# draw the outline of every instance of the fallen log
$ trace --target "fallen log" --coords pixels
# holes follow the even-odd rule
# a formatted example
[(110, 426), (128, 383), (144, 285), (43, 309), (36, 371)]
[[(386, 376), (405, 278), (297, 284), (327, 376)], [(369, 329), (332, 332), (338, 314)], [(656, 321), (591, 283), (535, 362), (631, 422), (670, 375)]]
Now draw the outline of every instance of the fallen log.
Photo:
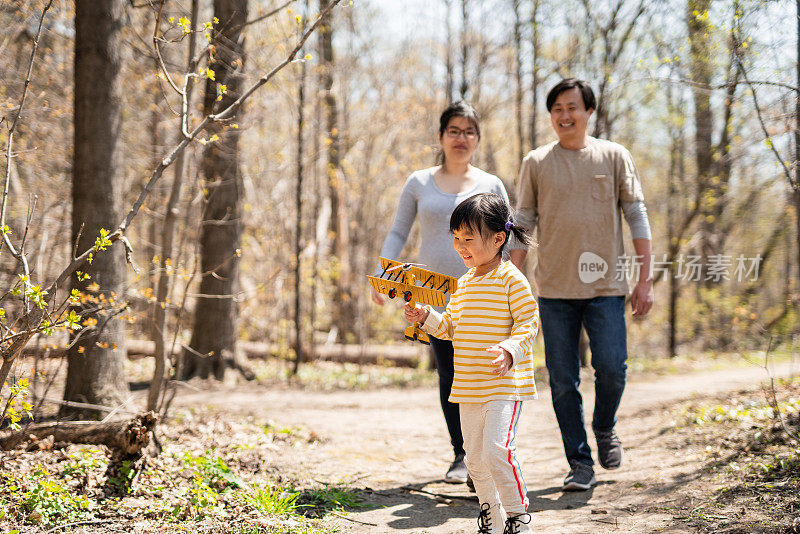
[[(312, 349), (305, 349), (309, 361), (330, 361), (343, 363), (374, 364), (386, 364), (401, 367), (418, 367), (421, 361), (427, 361), (428, 356), (425, 347), (418, 343), (408, 343), (396, 345), (367, 345), (345, 344), (315, 345)], [(236, 348), (249, 359), (263, 359), (282, 356), (283, 351), (278, 345), (264, 342), (239, 341)], [(126, 345), (128, 359), (135, 359), (153, 356), (155, 349), (154, 342), (147, 340), (127, 339)], [(25, 348), (23, 353), (27, 356), (44, 356), (57, 357), (66, 355), (66, 347), (56, 346), (37, 347), (33, 345)], [(178, 345), (176, 352), (183, 349)]]
[(29, 441), (37, 441), (48, 439), (56, 443), (61, 442), (100, 445), (104, 445), (115, 453), (124, 456), (137, 455), (149, 442), (150, 436), (157, 422), (157, 417), (152, 411), (138, 415), (127, 421), (93, 422), (82, 421), (66, 422), (56, 422), (33, 424), (20, 431), (8, 431), (0, 433), (0, 450), (9, 450)]

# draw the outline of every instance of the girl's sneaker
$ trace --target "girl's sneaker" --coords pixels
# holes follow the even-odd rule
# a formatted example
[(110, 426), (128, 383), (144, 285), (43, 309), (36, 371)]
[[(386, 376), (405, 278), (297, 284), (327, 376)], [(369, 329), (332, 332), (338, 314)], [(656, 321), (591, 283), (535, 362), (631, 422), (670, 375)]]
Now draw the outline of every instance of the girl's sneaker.
[(504, 534), (502, 525), (506, 524), (506, 514), (500, 503), (495, 503), (493, 506), (488, 503), (482, 503), (480, 513), (478, 519), (478, 525), (479, 527), (478, 534)]
[(516, 515), (507, 518), (503, 534), (532, 534), (532, 531), (530, 527), (531, 515), (527, 513)]

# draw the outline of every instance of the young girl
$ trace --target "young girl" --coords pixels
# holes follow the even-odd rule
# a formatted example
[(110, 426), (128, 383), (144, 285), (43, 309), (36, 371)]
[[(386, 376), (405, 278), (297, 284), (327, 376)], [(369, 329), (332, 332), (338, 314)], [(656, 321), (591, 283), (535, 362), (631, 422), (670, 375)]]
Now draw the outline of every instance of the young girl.
[[(459, 101), (449, 105), (440, 115), (438, 129), (438, 140), (441, 150), (441, 165), (415, 171), (407, 179), (400, 195), (394, 222), (385, 239), (380, 256), (386, 258), (399, 258), (416, 220), (420, 226), (420, 244), (416, 260), (426, 265), (428, 269), (457, 278), (467, 271), (461, 259), (449, 245), (451, 237), (448, 224), (450, 216), (457, 205), (472, 195), (487, 192), (497, 193), (507, 200), (508, 196), (503, 184), (499, 178), (472, 165), (471, 160), (479, 146), (481, 134), (479, 117), (475, 109), (467, 102)], [(439, 381), (439, 393), (441, 406), (453, 451), (453, 460), (444, 477), (445, 483), (469, 483), (464, 451), (458, 404), (449, 402), (454, 371), (454, 354), (452, 341), (430, 337), (430, 346), (434, 354)], [(373, 301), (382, 306), (385, 302), (385, 297), (372, 289)]]
[(452, 339), (455, 351), (454, 364), (455, 370), (450, 402), (459, 403), (467, 466), (481, 505), (478, 521), (480, 533), (530, 533), (527, 492), (515, 453), (514, 440), (523, 400), (536, 399), (532, 358), (533, 343), (540, 326), (538, 307), (525, 276), (510, 262), (502, 260), (502, 251), (512, 233), (522, 245), (529, 243), (529, 238), (523, 229), (514, 225), (507, 203), (498, 194), (485, 193), (472, 196), (457, 206), (450, 219), (450, 229), (453, 235), (453, 246), (469, 270), (461, 279), (443, 315), (428, 307), (405, 307), (405, 318), (411, 322), (419, 322), (427, 333), (443, 339)]

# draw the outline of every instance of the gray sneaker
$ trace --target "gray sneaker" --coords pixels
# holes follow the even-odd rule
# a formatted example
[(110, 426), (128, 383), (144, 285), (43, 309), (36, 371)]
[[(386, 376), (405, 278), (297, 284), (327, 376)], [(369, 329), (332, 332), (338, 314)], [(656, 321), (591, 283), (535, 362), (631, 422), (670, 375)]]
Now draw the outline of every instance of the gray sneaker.
[(573, 461), (571, 464), (571, 468), (569, 473), (565, 479), (562, 491), (580, 491), (587, 490), (596, 484), (593, 467), (584, 463)]
[(464, 460), (465, 454), (457, 454), (455, 457), (444, 478), (445, 482), (453, 484), (464, 483), (467, 481), (468, 472)]
[(595, 431), (595, 435), (598, 449), (598, 460), (601, 466), (606, 469), (611, 470), (619, 468), (621, 464), (623, 455), (623, 450), (621, 442), (613, 428), (609, 431)]

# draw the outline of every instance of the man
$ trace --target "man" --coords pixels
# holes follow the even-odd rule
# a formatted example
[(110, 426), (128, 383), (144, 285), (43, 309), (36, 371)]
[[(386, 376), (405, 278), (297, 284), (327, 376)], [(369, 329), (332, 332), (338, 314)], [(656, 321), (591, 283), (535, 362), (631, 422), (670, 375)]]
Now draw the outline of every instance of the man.
[[(538, 245), (535, 285), (539, 299), (546, 363), (550, 378), (552, 400), (570, 470), (562, 490), (587, 490), (596, 483), (591, 452), (585, 428), (580, 383), (579, 337), (582, 326), (588, 334), (595, 377), (595, 405), (592, 422), (600, 465), (609, 470), (621, 466), (623, 449), (615, 430), (616, 414), (625, 385), (627, 364), (625, 306), (628, 284), (621, 220), (623, 215), (631, 230), (638, 267), (638, 280), (631, 295), (633, 316), (643, 317), (652, 306), (651, 237), (640, 181), (630, 153), (619, 144), (587, 136), (588, 122), (596, 107), (595, 95), (585, 81), (566, 79), (557, 84), (547, 96), (546, 104), (558, 141), (534, 149), (523, 159), (517, 193), (519, 223), (531, 229), (537, 228)], [(510, 252), (512, 262), (521, 268), (528, 252), (518, 249)]]

